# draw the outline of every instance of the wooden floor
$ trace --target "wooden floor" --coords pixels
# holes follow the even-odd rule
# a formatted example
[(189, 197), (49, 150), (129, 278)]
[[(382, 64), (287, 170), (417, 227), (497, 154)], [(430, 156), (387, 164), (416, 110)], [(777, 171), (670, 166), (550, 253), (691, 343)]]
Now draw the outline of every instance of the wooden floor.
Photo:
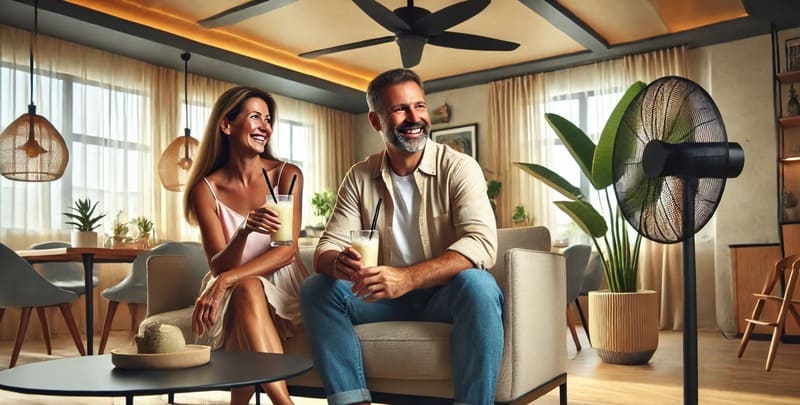
[[(736, 357), (739, 339), (727, 339), (719, 332), (700, 332), (698, 336), (699, 366), (699, 404), (800, 404), (800, 344), (781, 344), (772, 371), (763, 371), (769, 343), (765, 341), (751, 341), (742, 359)], [(568, 340), (568, 404), (682, 404), (683, 397), (682, 334), (673, 332), (661, 332), (658, 349), (649, 364), (641, 366), (625, 366), (604, 364), (588, 345), (583, 330), (578, 330), (584, 349), (577, 353), (571, 340)], [(124, 404), (124, 398), (81, 398), (49, 397), (14, 393), (0, 390), (0, 404)], [(77, 351), (67, 335), (56, 337), (52, 356), (47, 356), (42, 341), (25, 341), (18, 365), (76, 355)], [(176, 404), (227, 404), (228, 392), (217, 391), (208, 393), (180, 394), (176, 396)], [(13, 341), (0, 341), (0, 371), (7, 368)], [(166, 404), (166, 396), (148, 396), (135, 398), (136, 405)], [(123, 332), (114, 332), (107, 347), (119, 347), (127, 344), (127, 335)], [(557, 390), (533, 403), (537, 405), (558, 404)], [(321, 405), (326, 403), (321, 399), (295, 398), (297, 405)], [(263, 395), (261, 403), (270, 404)]]

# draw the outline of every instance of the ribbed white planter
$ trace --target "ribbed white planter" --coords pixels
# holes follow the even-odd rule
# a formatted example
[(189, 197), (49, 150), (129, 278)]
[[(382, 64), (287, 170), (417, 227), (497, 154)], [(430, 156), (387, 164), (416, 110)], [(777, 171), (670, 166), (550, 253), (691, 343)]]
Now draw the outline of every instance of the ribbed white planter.
[(98, 246), (98, 236), (97, 232), (91, 231), (82, 231), (73, 230), (71, 233), (71, 243), (72, 247), (93, 247), (93, 248)]
[(634, 293), (613, 293), (607, 290), (589, 291), (589, 322), (592, 347), (597, 351), (600, 358), (606, 363), (619, 364), (644, 364), (648, 362), (658, 346), (659, 318), (659, 305), (657, 292), (650, 290), (641, 290)]

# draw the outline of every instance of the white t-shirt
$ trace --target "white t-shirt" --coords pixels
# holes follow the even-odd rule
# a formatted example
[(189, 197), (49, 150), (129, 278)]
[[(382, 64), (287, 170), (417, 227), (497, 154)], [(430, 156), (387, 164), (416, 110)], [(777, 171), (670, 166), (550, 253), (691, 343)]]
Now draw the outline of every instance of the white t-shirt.
[(391, 266), (406, 266), (418, 263), (425, 260), (424, 252), (419, 229), (420, 206), (421, 197), (415, 183), (413, 175), (401, 176), (391, 172), (394, 195), (394, 208), (392, 230), (391, 236), (393, 241)]

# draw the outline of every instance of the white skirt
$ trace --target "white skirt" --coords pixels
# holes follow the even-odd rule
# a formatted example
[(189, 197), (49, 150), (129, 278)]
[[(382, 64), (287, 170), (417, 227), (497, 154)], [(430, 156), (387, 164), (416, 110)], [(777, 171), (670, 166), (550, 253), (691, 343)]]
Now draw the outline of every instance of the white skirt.
[[(308, 273), (298, 257), (292, 263), (264, 277), (259, 277), (263, 285), (265, 296), (277, 330), (282, 339), (291, 338), (302, 324), (302, 318), (300, 309), (299, 294), (301, 284), (308, 277)], [(216, 317), (213, 327), (202, 335), (196, 337), (196, 344), (209, 345), (215, 350), (224, 344), (224, 325), (232, 292), (232, 288), (226, 292)], [(203, 293), (213, 285), (217, 278), (209, 272), (204, 278), (201, 290)]]

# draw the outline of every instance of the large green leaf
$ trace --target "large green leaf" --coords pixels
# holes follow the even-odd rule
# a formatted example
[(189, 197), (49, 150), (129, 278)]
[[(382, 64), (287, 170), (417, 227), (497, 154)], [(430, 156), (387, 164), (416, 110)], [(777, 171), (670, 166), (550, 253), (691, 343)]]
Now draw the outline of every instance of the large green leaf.
[(530, 163), (515, 162), (512, 164), (520, 168), (525, 172), (535, 177), (563, 195), (574, 200), (579, 200), (583, 198), (583, 196), (580, 189), (570, 183), (558, 174), (547, 168), (538, 164)]
[(582, 200), (574, 201), (557, 201), (553, 203), (569, 216), (582, 230), (593, 238), (598, 238), (604, 236), (608, 229), (606, 221), (592, 205)]
[(591, 170), (592, 176), (592, 182), (598, 190), (609, 186), (614, 182), (612, 169), (614, 146), (619, 126), (628, 107), (638, 94), (646, 88), (646, 84), (639, 80), (628, 88), (612, 112), (602, 132), (594, 153)]
[(595, 183), (592, 173), (592, 163), (595, 152), (595, 145), (585, 132), (563, 117), (559, 115), (551, 113), (545, 113), (545, 119), (555, 132), (581, 169), (583, 173), (590, 181), (596, 189), (600, 189)]

